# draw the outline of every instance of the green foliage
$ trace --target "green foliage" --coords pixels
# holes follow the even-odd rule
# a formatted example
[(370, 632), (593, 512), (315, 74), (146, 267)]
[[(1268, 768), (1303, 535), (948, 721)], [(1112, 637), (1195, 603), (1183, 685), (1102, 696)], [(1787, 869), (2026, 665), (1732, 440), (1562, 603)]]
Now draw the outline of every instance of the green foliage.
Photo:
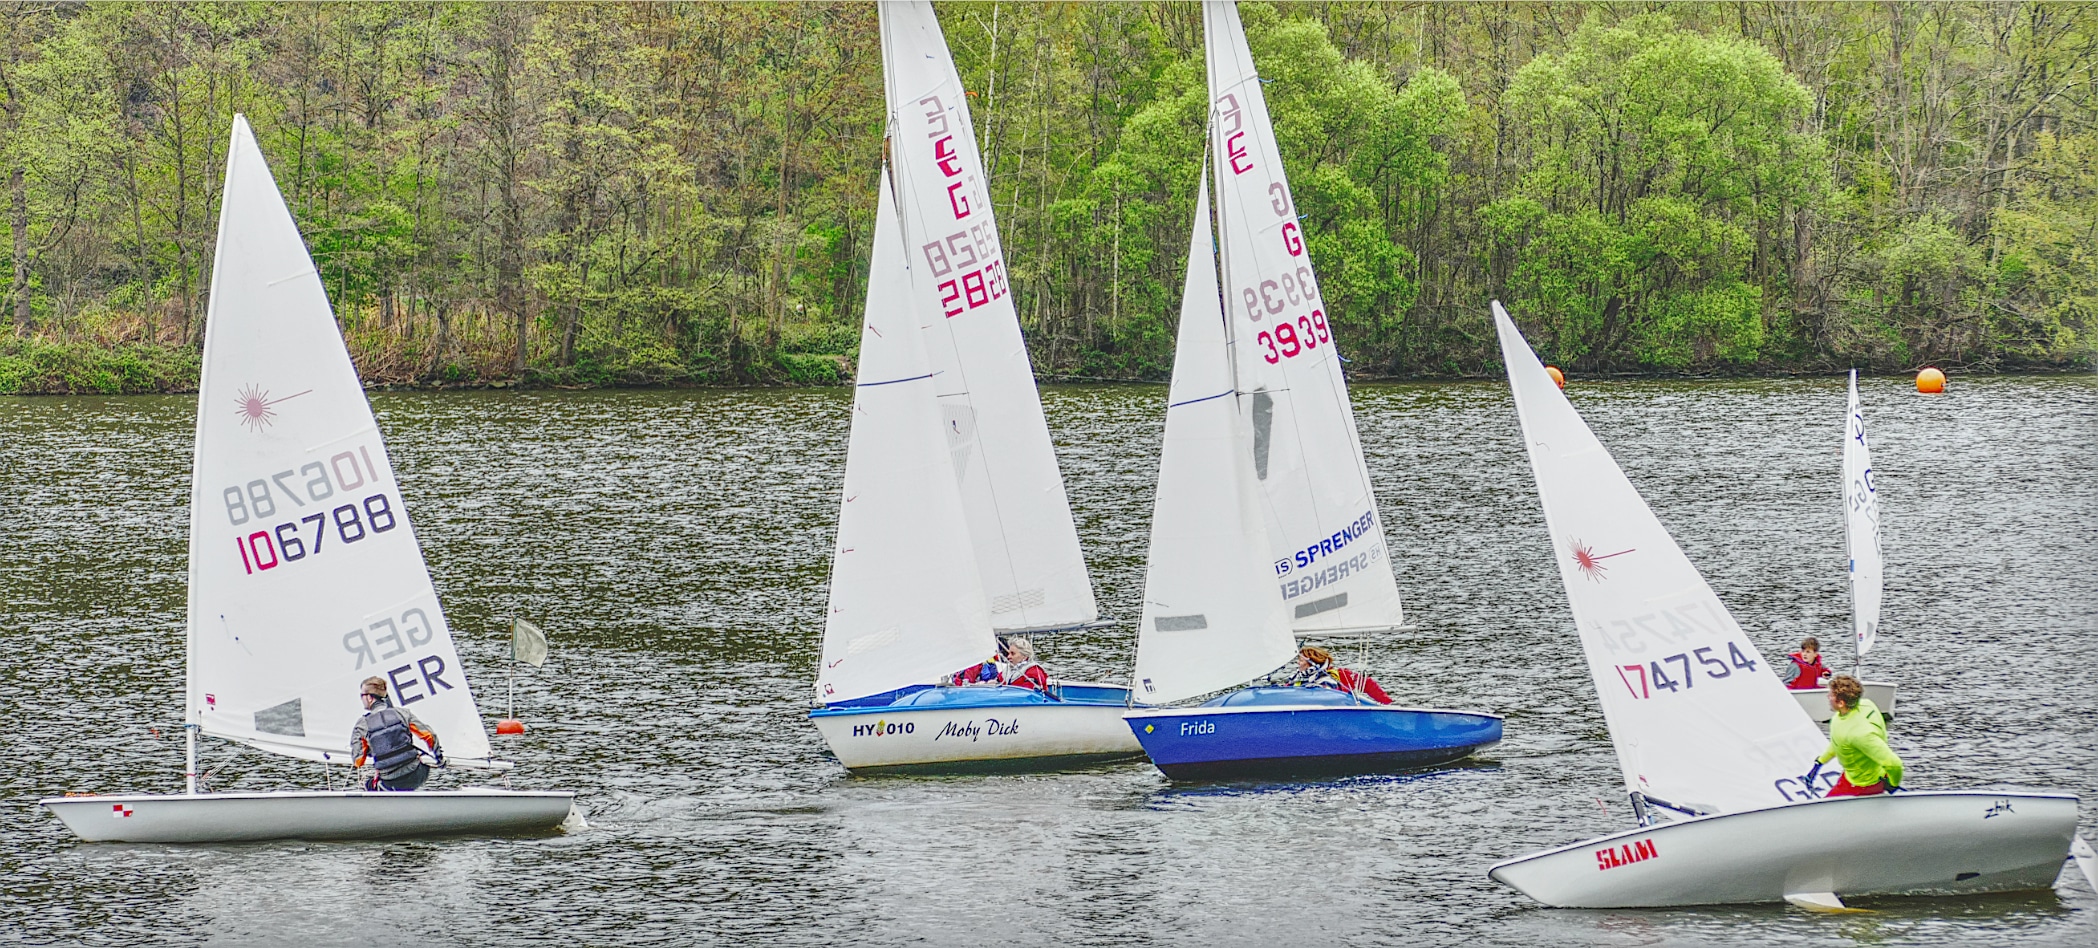
[[(877, 13), (869, 4), (111, 3), (16, 5), (0, 13), (0, 183), (19, 169), (24, 222), (0, 221), (0, 338), (11, 338), (0, 383), (25, 391), (185, 386), (202, 332), (226, 133), (234, 112), (247, 114), (316, 259), (359, 368), (373, 383), (590, 385), (820, 383), (840, 378), (856, 345), (884, 115)], [(1499, 367), (1484, 302), (1503, 297), (1547, 357), (1578, 369), (1689, 372), (1910, 366), (1925, 358), (2004, 367), (2089, 365), (2098, 310), (2098, 6), (1964, 2), (1939, 4), (1449, 4), (1241, 4), (1242, 16), (1336, 334), (1358, 373), (1478, 374)], [(1036, 368), (1049, 375), (1163, 377), (1169, 362), (1207, 110), (1200, 9), (1190, 3), (1020, 4), (943, 2), (938, 11), (973, 110), (1017, 304)]]

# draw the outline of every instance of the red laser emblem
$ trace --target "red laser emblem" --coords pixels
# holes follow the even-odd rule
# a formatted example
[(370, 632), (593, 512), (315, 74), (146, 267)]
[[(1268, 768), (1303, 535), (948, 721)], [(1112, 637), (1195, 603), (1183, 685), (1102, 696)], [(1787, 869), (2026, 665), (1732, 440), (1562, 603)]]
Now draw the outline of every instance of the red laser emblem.
[(251, 384), (241, 389), (236, 400), (241, 423), (256, 431), (271, 424), (275, 414), (272, 406), (313, 391), (307, 390), (277, 399), (270, 399), (266, 390)]
[(1601, 582), (1607, 569), (1600, 561), (1625, 554), (1635, 550), (1629, 549), (1610, 554), (1596, 555), (1592, 548), (1584, 545), (1577, 540), (1573, 544), (1572, 556), (1583, 575), (1592, 581)]

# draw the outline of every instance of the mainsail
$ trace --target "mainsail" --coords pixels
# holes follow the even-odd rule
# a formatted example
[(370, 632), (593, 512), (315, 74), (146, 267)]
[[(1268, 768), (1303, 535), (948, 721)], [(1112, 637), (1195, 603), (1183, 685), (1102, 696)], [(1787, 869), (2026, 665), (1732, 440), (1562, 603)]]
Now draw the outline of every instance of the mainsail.
[(1142, 704), (1165, 704), (1243, 682), (1286, 663), (1294, 648), (1289, 612), (1271, 578), (1247, 435), (1241, 421), (1215, 267), (1206, 181), (1200, 188), (1190, 245), (1154, 511), (1132, 697)]
[(383, 442), (312, 261), (244, 117), (234, 117), (214, 263), (199, 391), (190, 515), (187, 719), (207, 733), (304, 759), (344, 761), (351, 729), (360, 717), (359, 682), (374, 675), (385, 680), (397, 703), (436, 730), (450, 759), (462, 762), (488, 759), (491, 748), (429, 576)]
[(1866, 432), (1858, 394), (1856, 370), (1852, 370), (1849, 380), (1847, 425), (1843, 457), (1845, 529), (1853, 603), (1853, 626), (1858, 662), (1873, 647), (1880, 618), (1883, 581), (1878, 508)]
[(1019, 325), (985, 176), (964, 91), (929, 2), (887, 2), (880, 4), (890, 145), (903, 241), (929, 310), (927, 347), (944, 426), (993, 623), (1001, 631), (1076, 627), (1098, 619), (1098, 612)]
[(1337, 340), (1314, 274), (1257, 75), (1234, 3), (1209, 1), (1204, 8), (1210, 112), (1210, 153), (1214, 156), (1224, 304), (1235, 344), (1240, 408), (1250, 432), (1254, 473), (1262, 490), (1274, 580), (1279, 585), (1297, 632), (1401, 626), (1402, 610), (1337, 351)]
[(1497, 301), (1494, 318), (1560, 574), (1628, 791), (1702, 812), (1733, 812), (1813, 797), (1799, 780), (1826, 741), (1760, 658), (1760, 654), (1549, 376)]
[(923, 289), (913, 283), (885, 168), (877, 213), (843, 491), (817, 691), (821, 702), (838, 702), (885, 692), (984, 660), (996, 649), (958, 486), (952, 473), (925, 349)]

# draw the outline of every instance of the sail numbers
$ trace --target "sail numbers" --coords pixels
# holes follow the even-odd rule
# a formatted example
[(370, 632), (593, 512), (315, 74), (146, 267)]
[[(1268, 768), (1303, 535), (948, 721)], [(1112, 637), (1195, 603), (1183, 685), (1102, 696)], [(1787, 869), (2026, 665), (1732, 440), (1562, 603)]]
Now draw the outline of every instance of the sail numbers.
[[(1729, 642), (1727, 646), (1729, 657), (1723, 660), (1716, 655), (1716, 647), (1707, 647), (1664, 657), (1648, 663), (1613, 666), (1635, 700), (1653, 698), (1657, 691), (1675, 692), (1692, 688), (1700, 670), (1707, 679), (1731, 678), (1735, 670), (1755, 671), (1758, 667), (1756, 660), (1744, 654), (1736, 644)], [(1693, 657), (1698, 665), (1693, 668)]]

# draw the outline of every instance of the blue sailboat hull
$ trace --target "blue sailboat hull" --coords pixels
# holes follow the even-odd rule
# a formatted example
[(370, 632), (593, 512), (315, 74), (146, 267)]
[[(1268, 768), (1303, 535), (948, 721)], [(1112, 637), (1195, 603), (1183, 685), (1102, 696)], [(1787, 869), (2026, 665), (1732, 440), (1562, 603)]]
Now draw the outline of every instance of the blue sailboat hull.
[(1233, 692), (1199, 707), (1133, 710), (1123, 717), (1154, 764), (1172, 780), (1339, 776), (1416, 769), (1454, 762), (1500, 742), (1503, 722), (1499, 715), (1446, 710), (1391, 707), (1328, 689), (1285, 687), (1252, 687)]

